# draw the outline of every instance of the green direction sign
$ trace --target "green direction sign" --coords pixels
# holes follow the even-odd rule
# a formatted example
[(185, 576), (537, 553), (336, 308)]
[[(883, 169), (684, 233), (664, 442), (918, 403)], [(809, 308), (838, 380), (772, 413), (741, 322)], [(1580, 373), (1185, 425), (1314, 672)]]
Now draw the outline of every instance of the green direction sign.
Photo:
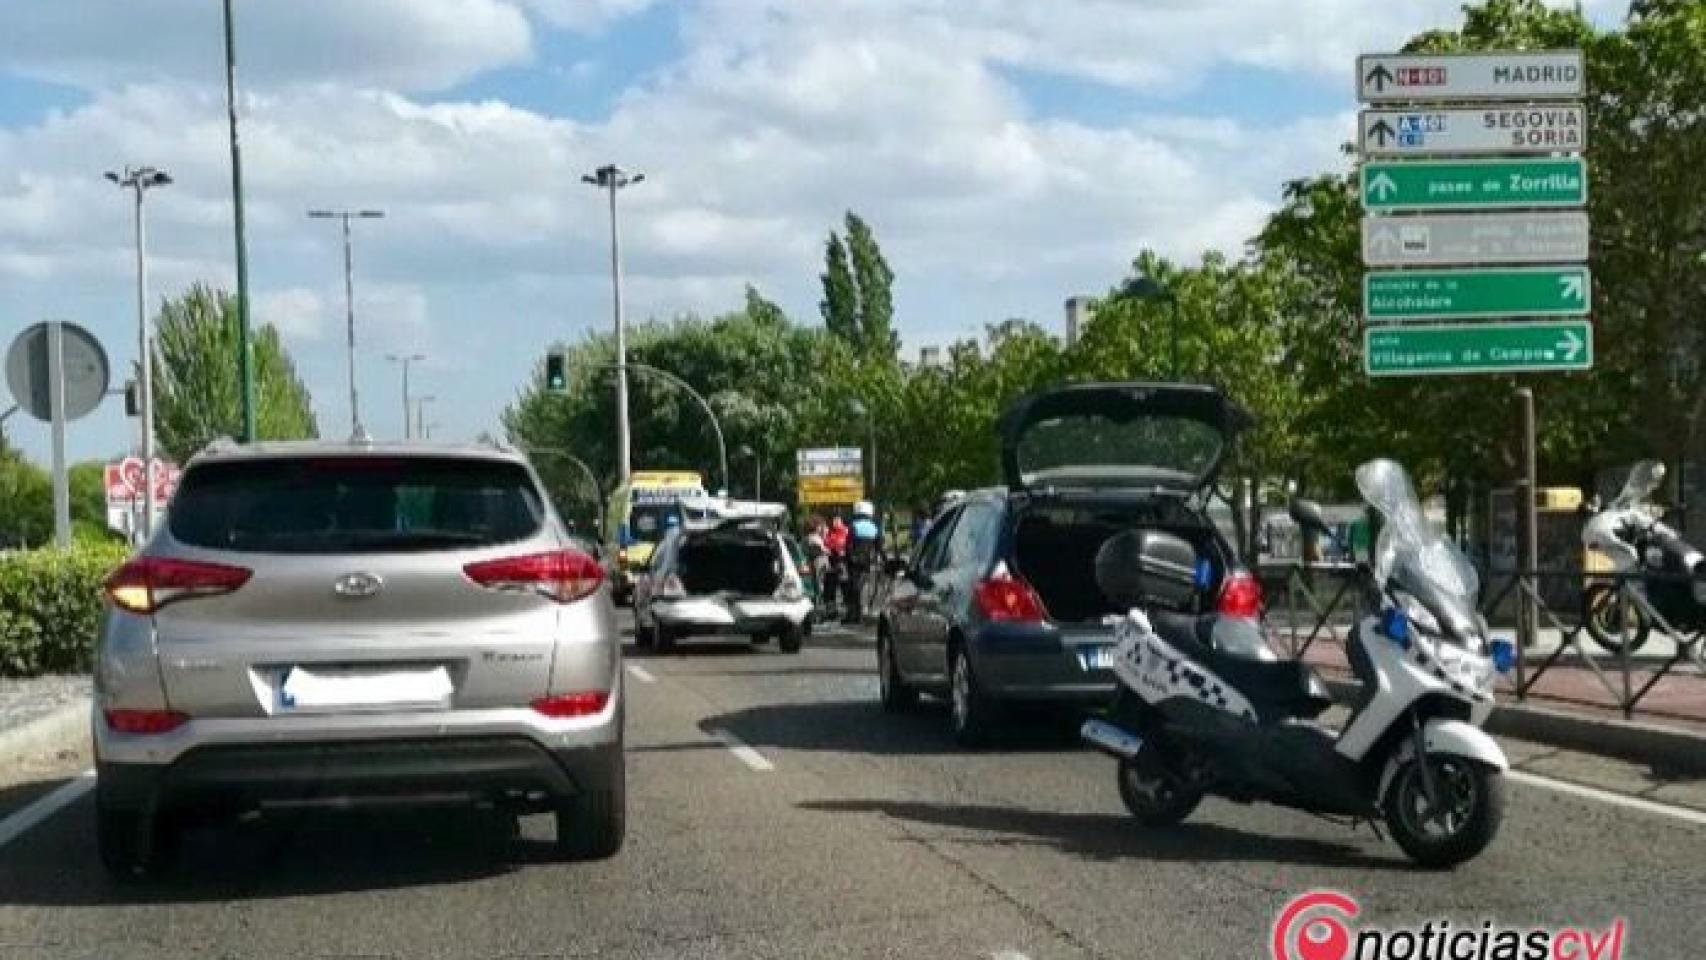
[(1363, 314), (1370, 323), (1407, 320), (1570, 316), (1587, 315), (1591, 301), (1591, 283), (1588, 267), (1571, 265), (1524, 268), (1380, 271), (1365, 273), (1363, 285)]
[(1586, 320), (1441, 325), (1403, 325), (1367, 328), (1364, 332), (1364, 367), (1370, 377), (1391, 376), (1589, 370), (1593, 363), (1592, 325)]
[(1574, 157), (1521, 160), (1390, 162), (1366, 162), (1361, 167), (1361, 195), (1365, 210), (1390, 211), (1517, 208), (1524, 207), (1574, 207), (1586, 204), (1588, 178), (1585, 158)]

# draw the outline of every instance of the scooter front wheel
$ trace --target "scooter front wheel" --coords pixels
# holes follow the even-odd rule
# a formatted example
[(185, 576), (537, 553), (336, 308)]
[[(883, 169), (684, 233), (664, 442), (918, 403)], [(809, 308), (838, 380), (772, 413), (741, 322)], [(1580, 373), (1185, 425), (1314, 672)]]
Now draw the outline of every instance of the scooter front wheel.
[(1617, 587), (1602, 583), (1589, 587), (1584, 595), (1584, 618), (1587, 631), (1597, 644), (1609, 653), (1616, 655), (1623, 653), (1624, 637), (1628, 637), (1629, 653), (1636, 653), (1647, 642), (1653, 625), (1638, 607), (1621, 599)]
[(1178, 824), (1191, 814), (1203, 798), (1202, 791), (1190, 786), (1165, 766), (1152, 747), (1146, 746), (1133, 757), (1121, 760), (1118, 769), (1118, 785), (1121, 798), (1130, 813), (1144, 826), (1161, 827)]
[(1505, 782), (1498, 769), (1461, 757), (1434, 753), (1424, 758), (1439, 797), (1439, 803), (1431, 803), (1422, 765), (1412, 758), (1400, 768), (1386, 798), (1385, 819), (1398, 845), (1420, 866), (1437, 869), (1453, 867), (1478, 855), (1491, 843), (1502, 821), (1505, 803)]

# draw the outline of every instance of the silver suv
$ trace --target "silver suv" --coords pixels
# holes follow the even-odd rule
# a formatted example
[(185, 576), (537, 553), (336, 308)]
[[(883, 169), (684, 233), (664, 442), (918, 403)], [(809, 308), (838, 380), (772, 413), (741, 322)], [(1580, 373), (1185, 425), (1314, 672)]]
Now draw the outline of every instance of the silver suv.
[(524, 457), (488, 446), (294, 442), (213, 446), (189, 462), (164, 525), (142, 551), (110, 576), (95, 675), (96, 825), (100, 855), (107, 869), (126, 876), (152, 867), (186, 825), (275, 805), (461, 799), (509, 813), (553, 811), (560, 851), (574, 858), (611, 857), (623, 844), (625, 815), (620, 637), (603, 569), (590, 546), (568, 536)]

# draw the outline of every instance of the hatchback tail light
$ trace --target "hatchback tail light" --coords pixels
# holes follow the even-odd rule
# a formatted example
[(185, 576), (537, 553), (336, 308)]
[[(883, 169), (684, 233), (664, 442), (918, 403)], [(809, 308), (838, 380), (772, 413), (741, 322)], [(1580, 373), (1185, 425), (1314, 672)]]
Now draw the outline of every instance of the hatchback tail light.
[(118, 733), (144, 735), (157, 735), (169, 732), (181, 726), (190, 719), (186, 714), (168, 710), (132, 710), (119, 709), (103, 711), (108, 728)]
[(144, 556), (129, 560), (110, 575), (104, 583), (105, 594), (116, 606), (132, 613), (149, 615), (170, 604), (186, 599), (227, 594), (240, 589), (251, 577), (253, 572), (245, 568), (214, 563)]
[(663, 577), (654, 591), (654, 596), (661, 598), (677, 598), (686, 596), (686, 591), (683, 583), (677, 575), (672, 573)]
[(1012, 623), (1042, 623), (1048, 618), (1041, 600), (1035, 591), (1023, 578), (1013, 575), (1002, 564), (991, 577), (978, 583), (975, 589), (974, 598), (978, 610), (983, 617), (991, 622)]
[(1221, 616), (1246, 619), (1259, 619), (1264, 596), (1259, 581), (1247, 571), (1235, 571), (1228, 574), (1223, 582), (1216, 610)]
[(493, 590), (536, 593), (559, 603), (567, 604), (583, 599), (597, 591), (605, 579), (604, 569), (595, 559), (580, 550), (565, 549), (556, 551), (465, 564), (464, 573), (475, 583)]
[(603, 711), (609, 700), (610, 695), (608, 691), (585, 691), (537, 699), (530, 704), (533, 710), (545, 716), (560, 719), (595, 715)]

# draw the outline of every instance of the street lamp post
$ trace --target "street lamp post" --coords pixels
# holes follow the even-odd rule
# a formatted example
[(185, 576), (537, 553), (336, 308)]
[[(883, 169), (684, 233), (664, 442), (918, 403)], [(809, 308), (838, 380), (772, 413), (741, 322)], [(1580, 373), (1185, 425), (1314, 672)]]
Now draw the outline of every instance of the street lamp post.
[(255, 442), (257, 426), (255, 375), (252, 352), (243, 188), (236, 91), (235, 49), (232, 0), (223, 0), (224, 45), (229, 139), (231, 159), (237, 293), (239, 372), (242, 418), (242, 438), (244, 443)]
[(856, 418), (861, 418), (867, 420), (868, 442), (870, 452), (868, 470), (868, 499), (875, 500), (878, 481), (878, 463), (877, 440), (874, 417), (861, 401), (854, 399), (849, 403), (849, 409)]
[(619, 485), (627, 485), (631, 475), (631, 448), (628, 395), (626, 344), (622, 296), (620, 247), (617, 208), (617, 192), (623, 188), (642, 182), (645, 178), (643, 173), (630, 174), (612, 163), (599, 168), (592, 174), (581, 177), (584, 183), (606, 190), (608, 194), (613, 318), (616, 352), (616, 372), (617, 464)]
[(122, 175), (109, 171), (104, 177), (123, 189), (134, 191), (134, 216), (139, 372), (141, 451), (144, 464), (143, 512), (140, 523), (141, 536), (145, 539), (152, 535), (155, 504), (154, 444), (151, 334), (147, 313), (147, 278), (144, 198), (148, 189), (172, 184), (172, 178), (165, 172), (149, 166), (133, 168), (127, 166)]
[(737, 451), (738, 455), (752, 459), (754, 470), (754, 489), (753, 500), (762, 501), (762, 458), (751, 445), (742, 445)]
[(411, 426), (411, 415), (413, 411), (410, 394), (410, 367), (412, 363), (424, 361), (427, 356), (418, 353), (406, 355), (387, 354), (387, 360), (396, 363), (400, 363), (402, 368), (402, 423), (404, 440), (411, 439), (412, 435)]
[(425, 412), (426, 404), (436, 401), (436, 395), (425, 395), (414, 398), (415, 408), (415, 437), (422, 439), (429, 439), (428, 425), (425, 419)]
[(1123, 290), (1126, 294), (1140, 299), (1161, 302), (1167, 306), (1169, 325), (1169, 376), (1175, 378), (1180, 375), (1178, 358), (1179, 338), (1177, 301), (1171, 289), (1158, 281), (1146, 275), (1142, 275), (1126, 281)]
[(344, 260), (344, 274), (346, 293), (346, 307), (349, 395), (352, 438), (358, 439), (366, 435), (360, 418), (357, 386), (355, 320), (353, 289), (353, 255), (350, 222), (351, 218), (366, 219), (384, 218), (384, 211), (371, 209), (355, 210), (330, 210), (318, 209), (308, 211), (307, 216), (312, 219), (341, 219)]

